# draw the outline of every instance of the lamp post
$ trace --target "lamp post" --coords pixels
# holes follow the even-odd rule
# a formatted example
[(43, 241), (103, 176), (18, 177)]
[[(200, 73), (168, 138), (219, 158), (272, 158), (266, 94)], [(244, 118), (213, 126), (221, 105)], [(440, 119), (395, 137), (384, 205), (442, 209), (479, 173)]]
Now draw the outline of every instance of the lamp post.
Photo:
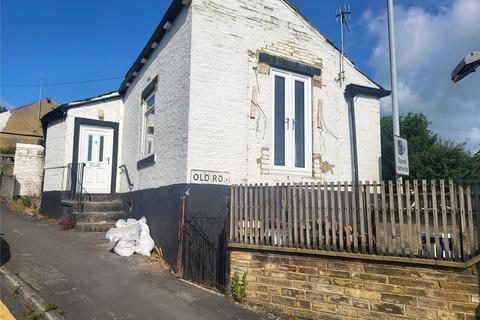
[(392, 109), (393, 131), (393, 136), (400, 136), (399, 113), (398, 107), (397, 84), (396, 56), (395, 51), (395, 38), (394, 27), (393, 4), (393, 0), (387, 0), (388, 26), (389, 43), (390, 63), (391, 85)]

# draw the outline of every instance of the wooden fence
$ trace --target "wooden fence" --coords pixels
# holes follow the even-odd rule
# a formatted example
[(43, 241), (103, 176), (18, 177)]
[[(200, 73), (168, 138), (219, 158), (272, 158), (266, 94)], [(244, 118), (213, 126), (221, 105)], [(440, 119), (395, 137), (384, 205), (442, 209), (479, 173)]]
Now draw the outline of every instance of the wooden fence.
[(477, 255), (479, 248), (480, 219), (476, 218), (480, 210), (480, 182), (464, 182), (439, 180), (399, 181), (380, 182), (336, 183), (262, 185), (232, 185), (231, 190), (230, 223), (230, 242), (275, 246), (381, 255), (400, 256), (430, 259), (465, 261)]

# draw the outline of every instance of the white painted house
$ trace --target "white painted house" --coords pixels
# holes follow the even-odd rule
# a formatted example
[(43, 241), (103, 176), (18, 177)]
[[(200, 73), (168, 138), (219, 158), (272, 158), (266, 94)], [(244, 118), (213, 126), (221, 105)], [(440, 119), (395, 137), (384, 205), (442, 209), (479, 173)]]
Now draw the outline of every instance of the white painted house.
[(44, 192), (62, 190), (62, 170), (48, 169), (79, 162), (85, 163), (84, 186), (89, 193), (101, 193), (138, 191), (179, 184), (211, 183), (220, 184), (371, 180), (380, 180), (380, 116), (379, 99), (389, 94), (346, 58), (344, 72), (340, 73), (341, 53), (295, 7), (285, 0), (174, 0), (152, 36), (128, 72), (118, 92), (95, 98), (65, 105), (45, 117), (44, 124), (47, 131)]

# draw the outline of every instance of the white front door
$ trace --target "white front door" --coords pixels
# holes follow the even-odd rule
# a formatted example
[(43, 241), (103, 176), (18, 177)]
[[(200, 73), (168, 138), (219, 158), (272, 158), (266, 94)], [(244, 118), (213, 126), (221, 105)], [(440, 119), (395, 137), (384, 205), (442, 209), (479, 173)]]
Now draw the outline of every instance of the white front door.
[(102, 127), (86, 125), (80, 125), (79, 153), (78, 162), (81, 163), (85, 163), (83, 179), (83, 186), (85, 191), (89, 193), (111, 193), (111, 191), (113, 145), (113, 129)]

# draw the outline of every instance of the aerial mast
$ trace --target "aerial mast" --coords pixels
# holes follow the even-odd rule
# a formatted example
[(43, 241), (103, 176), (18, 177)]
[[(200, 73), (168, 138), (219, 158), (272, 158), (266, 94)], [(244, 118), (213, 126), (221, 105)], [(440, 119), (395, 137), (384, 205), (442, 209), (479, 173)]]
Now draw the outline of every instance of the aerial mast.
[(341, 47), (340, 66), (340, 70), (337, 81), (341, 84), (344, 82), (345, 78), (344, 57), (345, 57), (344, 50), (344, 25), (347, 29), (347, 31), (351, 31), (350, 30), (348, 23), (349, 19), (350, 21), (350, 15), (351, 13), (350, 6), (344, 6), (343, 8), (339, 8), (336, 13), (337, 22), (341, 23), (340, 24), (341, 38)]

